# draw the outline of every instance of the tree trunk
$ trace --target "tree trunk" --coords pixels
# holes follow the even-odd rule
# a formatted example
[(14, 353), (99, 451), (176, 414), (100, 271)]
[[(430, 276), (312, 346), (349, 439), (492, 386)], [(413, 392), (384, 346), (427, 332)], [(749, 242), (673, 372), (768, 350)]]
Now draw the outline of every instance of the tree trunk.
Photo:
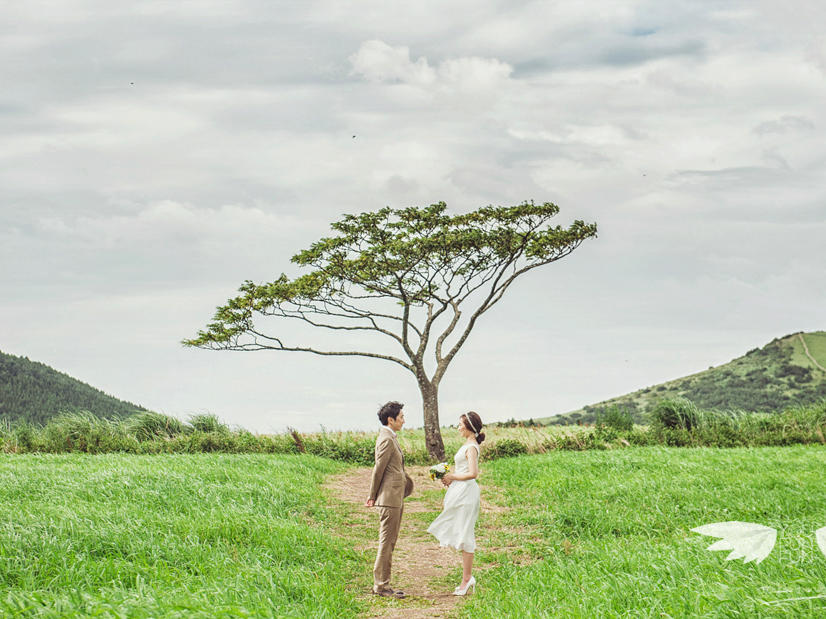
[(438, 462), (444, 461), (445, 457), (444, 446), (440, 430), (438, 404), (438, 388), (425, 379), (419, 381), (419, 385), (422, 397), (425, 435), (426, 446), (430, 457)]

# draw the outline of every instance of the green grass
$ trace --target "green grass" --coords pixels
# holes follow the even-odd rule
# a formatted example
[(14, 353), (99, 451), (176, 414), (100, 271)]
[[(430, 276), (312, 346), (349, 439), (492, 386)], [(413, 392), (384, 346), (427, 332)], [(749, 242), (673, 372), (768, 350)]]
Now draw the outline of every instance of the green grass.
[[(351, 617), (369, 609), (357, 591), (367, 588), (374, 553), (362, 547), (375, 540), (371, 522), (354, 525), (319, 486), (326, 476), (346, 470), (346, 466), (314, 456), (209, 454), (155, 455), (0, 455), (0, 617)], [(817, 616), (826, 613), (826, 599), (793, 600), (826, 594), (826, 559), (817, 547), (813, 532), (826, 524), (822, 486), (826, 462), (824, 445), (746, 449), (684, 449), (653, 447), (577, 452), (563, 451), (483, 462), (481, 484), (487, 500), (509, 506), (509, 510), (483, 513), (477, 529), (480, 545), (476, 561), (479, 591), (457, 610), (465, 617), (764, 617)], [(760, 565), (725, 560), (726, 553), (705, 550), (715, 540), (690, 532), (692, 526), (737, 519), (777, 528), (778, 544)], [(430, 489), (423, 498), (433, 510), (406, 515), (407, 526), (423, 530), (437, 513), (442, 491)], [(459, 575), (458, 561), (446, 566), (442, 584), (447, 590)]]
[(826, 332), (816, 332), (812, 333), (808, 333), (803, 335), (810, 353), (812, 356), (821, 366), (826, 367)]
[[(241, 453), (296, 454), (300, 452), (351, 463), (372, 465), (377, 431), (360, 432), (354, 431), (254, 435), (245, 431), (231, 431), (214, 417), (202, 416), (192, 418), (193, 427), (176, 419), (151, 412), (146, 412), (121, 422), (100, 419), (89, 413), (66, 413), (51, 419), (44, 428), (26, 424), (13, 424), (0, 419), (0, 453), (61, 453), (72, 452), (95, 453), (125, 452), (136, 454), (170, 454), (210, 452)], [(520, 441), (530, 453), (547, 451), (547, 445), (562, 436), (585, 435), (588, 429), (580, 427), (518, 427), (512, 428), (485, 426), (488, 447), (500, 440)], [(423, 429), (404, 430), (398, 436), (408, 464), (430, 464), (432, 460), (426, 450)], [(454, 428), (442, 428), (446, 453), (453, 454), (464, 441)], [(482, 454), (494, 455), (495, 449)]]
[[(528, 550), (533, 562), (526, 566), (508, 560), (507, 553), (495, 552), (499, 566), (479, 573), (480, 593), (460, 609), (465, 617), (758, 617), (819, 616), (826, 612), (826, 599), (788, 601), (796, 598), (826, 594), (826, 558), (817, 547), (813, 532), (826, 524), (823, 491), (826, 451), (821, 445), (749, 449), (681, 449), (654, 447), (612, 451), (564, 452), (492, 461), (484, 466), (483, 482), (500, 487), (499, 495), (512, 509), (498, 518), (502, 541)], [(689, 532), (693, 526), (736, 519), (771, 526), (778, 530), (777, 546), (761, 564), (725, 561), (726, 552), (710, 552), (705, 549), (714, 539)], [(483, 563), (486, 557), (483, 547), (480, 554)]]
[[(789, 342), (792, 354), (791, 355), (791, 362), (797, 365), (804, 366), (811, 366), (811, 360), (806, 356), (804, 348), (798, 336), (794, 336)], [(810, 334), (808, 338), (804, 334), (804, 338), (808, 347), (809, 343), (809, 339), (813, 339)]]
[(363, 606), (346, 590), (347, 578), (359, 558), (348, 544), (328, 532), (341, 516), (329, 508), (319, 486), (326, 475), (344, 470), (344, 465), (313, 456), (200, 454), (143, 456), (119, 454), (97, 455), (0, 455), (0, 617), (276, 617), (291, 616), (340, 617), (355, 616)]

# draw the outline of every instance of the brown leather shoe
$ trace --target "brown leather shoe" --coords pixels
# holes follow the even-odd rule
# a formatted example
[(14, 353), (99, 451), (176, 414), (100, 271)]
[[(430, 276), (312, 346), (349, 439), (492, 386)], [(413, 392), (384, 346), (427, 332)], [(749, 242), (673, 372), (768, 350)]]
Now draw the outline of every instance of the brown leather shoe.
[(390, 597), (398, 599), (403, 599), (407, 596), (401, 591), (395, 591), (390, 588), (385, 588), (377, 591), (373, 589), (373, 594), (384, 597)]

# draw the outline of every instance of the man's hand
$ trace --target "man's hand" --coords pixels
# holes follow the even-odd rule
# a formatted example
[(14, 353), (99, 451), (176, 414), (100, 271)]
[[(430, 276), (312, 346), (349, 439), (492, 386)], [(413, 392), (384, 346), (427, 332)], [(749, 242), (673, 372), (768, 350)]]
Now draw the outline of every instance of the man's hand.
[(372, 499), (367, 499), (366, 504), (365, 502), (366, 507), (373, 507), (374, 505), (374, 500)]

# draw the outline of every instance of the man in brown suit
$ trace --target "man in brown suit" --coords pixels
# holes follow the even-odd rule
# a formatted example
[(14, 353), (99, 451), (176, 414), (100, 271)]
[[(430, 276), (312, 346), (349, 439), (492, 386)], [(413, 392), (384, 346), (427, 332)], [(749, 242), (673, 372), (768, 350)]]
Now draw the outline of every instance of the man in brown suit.
[(377, 438), (375, 450), (375, 463), (372, 474), (371, 484), (366, 506), (370, 507), (377, 506), (380, 514), (379, 543), (374, 569), (374, 580), (373, 593), (388, 597), (404, 598), (405, 594), (400, 591), (395, 591), (389, 586), (393, 551), (398, 537), (403, 509), (403, 499), (412, 492), (413, 482), (404, 469), (404, 457), (396, 437), (396, 432), (400, 431), (405, 421), (402, 409), (403, 405), (397, 402), (389, 402), (379, 410), (378, 417), (382, 424)]

